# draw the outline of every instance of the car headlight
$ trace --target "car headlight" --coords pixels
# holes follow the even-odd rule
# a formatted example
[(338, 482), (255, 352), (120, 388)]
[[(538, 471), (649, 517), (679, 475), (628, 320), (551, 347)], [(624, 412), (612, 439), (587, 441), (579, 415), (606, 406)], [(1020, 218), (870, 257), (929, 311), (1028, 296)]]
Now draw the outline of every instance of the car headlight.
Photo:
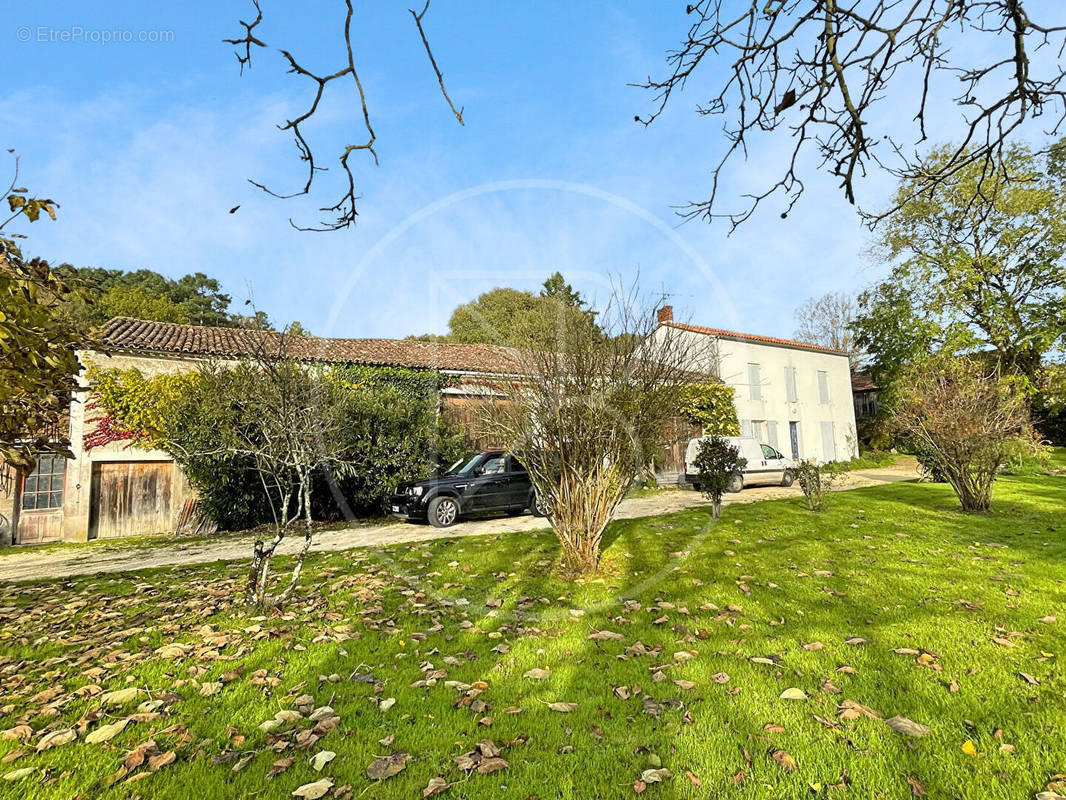
[(422, 495), (424, 491), (424, 487), (420, 486), (414, 486), (409, 489), (409, 493), (411, 496), (418, 497)]

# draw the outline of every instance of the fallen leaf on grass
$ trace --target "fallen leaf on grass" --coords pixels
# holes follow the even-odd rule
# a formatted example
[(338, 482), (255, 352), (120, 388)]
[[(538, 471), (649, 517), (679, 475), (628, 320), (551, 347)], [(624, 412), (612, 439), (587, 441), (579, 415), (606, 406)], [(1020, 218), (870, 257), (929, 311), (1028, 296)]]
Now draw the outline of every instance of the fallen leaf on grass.
[(562, 713), (569, 713), (574, 711), (578, 708), (578, 704), (573, 702), (554, 702), (547, 704), (550, 710)]
[(1040, 685), (1040, 680), (1034, 676), (1030, 674), (1023, 672), (1019, 672), (1018, 675), (1027, 683), (1031, 685)]
[(397, 751), (385, 757), (378, 759), (371, 763), (367, 769), (367, 773), (370, 778), (377, 780), (383, 780), (391, 777), (404, 770), (409, 757), (407, 753), (403, 751)]
[(779, 695), (780, 699), (798, 701), (800, 701), (808, 699), (806, 693), (801, 689), (793, 687), (785, 690)]
[(911, 789), (913, 797), (926, 797), (926, 792), (921, 783), (912, 777), (908, 777), (906, 780)]
[(596, 641), (621, 640), (625, 638), (622, 634), (606, 630), (598, 630), (588, 635), (588, 639)]
[(150, 771), (154, 772), (160, 770), (176, 761), (176, 754), (173, 750), (164, 753), (152, 756), (148, 760), (148, 766)]
[(24, 767), (11, 772), (3, 774), (3, 780), (8, 781), (15, 781), (27, 777), (35, 772), (37, 768), (31, 767)]
[(522, 677), (537, 680), (542, 680), (548, 678), (550, 675), (550, 669), (534, 668), (525, 672)]
[(476, 769), (479, 774), (489, 774), (500, 770), (509, 768), (509, 763), (502, 758), (496, 756), (482, 759)]
[(100, 701), (103, 706), (108, 707), (116, 707), (124, 705), (140, 697), (143, 692), (140, 688), (132, 687), (126, 689), (109, 692), (100, 696)]
[(323, 750), (314, 755), (309, 761), (311, 765), (315, 770), (320, 772), (324, 766), (330, 762), (336, 757), (336, 753), (328, 750)]
[(33, 735), (33, 729), (28, 725), (22, 724), (6, 730), (0, 733), (0, 739), (12, 740), (14, 739), (26, 741)]
[(431, 778), (422, 793), (422, 798), (430, 798), (435, 797), (441, 794), (449, 788), (449, 783), (441, 776)]
[(926, 726), (901, 716), (895, 716), (885, 721), (891, 728), (898, 733), (913, 737), (922, 737), (928, 734), (930, 729)]
[(77, 737), (76, 730), (69, 728), (52, 732), (43, 737), (38, 743), (36, 748), (37, 752), (42, 752), (51, 748), (64, 745), (74, 741)]
[(662, 768), (656, 769), (648, 769), (642, 772), (640, 779), (643, 783), (647, 784), (660, 782), (671, 778), (672, 774), (669, 769)]
[(779, 767), (786, 772), (791, 772), (795, 770), (797, 765), (795, 759), (787, 752), (783, 750), (775, 750), (770, 754)]
[(302, 798), (305, 800), (317, 800), (325, 795), (333, 786), (333, 781), (329, 778), (323, 778), (315, 782), (302, 785), (292, 792), (292, 796)]
[(972, 756), (977, 756), (977, 751), (973, 741), (968, 739), (963, 743), (962, 748), (963, 753)]
[(266, 775), (267, 778), (273, 778), (289, 769), (295, 762), (295, 760), (291, 758), (283, 758), (275, 761)]
[(85, 738), (85, 742), (89, 744), (94, 744), (106, 742), (113, 738), (123, 731), (130, 721), (129, 718), (124, 718), (113, 723), (104, 725), (97, 728), (88, 734)]

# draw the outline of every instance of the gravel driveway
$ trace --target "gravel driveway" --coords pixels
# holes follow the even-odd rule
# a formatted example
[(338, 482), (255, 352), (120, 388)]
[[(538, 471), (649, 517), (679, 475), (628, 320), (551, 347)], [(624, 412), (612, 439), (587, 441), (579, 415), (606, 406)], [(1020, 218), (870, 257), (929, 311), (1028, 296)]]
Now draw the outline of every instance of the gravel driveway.
[[(189, 543), (179, 540), (126, 548), (113, 541), (35, 552), (31, 547), (10, 549), (0, 555), (0, 581), (43, 580), (101, 573), (127, 572), (146, 568), (189, 565), (219, 561), (243, 560), (249, 557), (254, 539), (250, 536), (232, 536)], [(397, 522), (384, 525), (354, 525), (348, 528), (323, 531), (316, 534), (311, 551), (324, 552), (428, 540), (546, 529), (545, 520), (528, 515), (517, 517), (498, 517), (465, 521), (447, 529), (437, 529), (428, 525)], [(666, 514), (694, 507), (709, 507), (709, 502), (699, 493), (685, 489), (676, 489), (622, 501), (614, 519), (625, 519)], [(849, 472), (836, 484), (835, 491), (916, 479), (913, 464)], [(736, 495), (728, 495), (724, 504), (741, 503), (800, 496), (799, 488), (751, 487)], [(301, 538), (298, 534), (281, 543), (278, 554), (291, 554), (298, 550)]]

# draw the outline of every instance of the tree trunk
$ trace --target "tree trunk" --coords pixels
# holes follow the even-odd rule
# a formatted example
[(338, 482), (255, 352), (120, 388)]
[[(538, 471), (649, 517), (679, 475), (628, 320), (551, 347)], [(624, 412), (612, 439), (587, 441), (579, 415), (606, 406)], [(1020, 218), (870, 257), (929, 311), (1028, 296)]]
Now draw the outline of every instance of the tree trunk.
[(719, 520), (721, 516), (721, 510), (722, 506), (721, 497), (716, 498), (712, 499), (712, 515), (715, 520)]

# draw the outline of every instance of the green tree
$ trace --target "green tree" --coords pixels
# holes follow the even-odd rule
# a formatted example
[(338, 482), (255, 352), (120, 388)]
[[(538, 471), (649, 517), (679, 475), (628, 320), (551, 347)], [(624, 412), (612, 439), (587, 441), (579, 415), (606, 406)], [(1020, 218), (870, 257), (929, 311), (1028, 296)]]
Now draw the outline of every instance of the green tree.
[(98, 268), (78, 268), (65, 263), (59, 269), (66, 281), (84, 286), (91, 302), (76, 303), (70, 312), (74, 323), (83, 328), (98, 325), (115, 316), (128, 316), (162, 322), (177, 322), (201, 325), (235, 327), (245, 325), (245, 317), (229, 311), (231, 297), (223, 292), (219, 281), (199, 272), (172, 279), (152, 270), (142, 269), (132, 271)]
[(63, 423), (78, 369), (75, 351), (82, 343), (77, 331), (70, 326), (64, 311), (78, 293), (47, 262), (37, 258), (26, 260), (14, 238), (4, 234), (4, 227), (17, 220), (37, 221), (42, 213), (54, 220), (56, 204), (52, 200), (30, 197), (26, 189), (17, 186), (17, 159), (14, 179), (4, 195), (11, 215), (0, 224), (0, 459), (19, 470), (33, 469), (36, 455), (42, 452), (69, 453), (69, 443)]
[(728, 489), (736, 474), (742, 472), (747, 463), (746, 459), (740, 456), (738, 448), (730, 444), (720, 435), (713, 435), (700, 442), (694, 465), (698, 475), (699, 488), (707, 498), (712, 501), (712, 513), (715, 520), (720, 519), (722, 496)]
[(458, 306), (453, 312), (449, 320), (448, 341), (460, 343), (485, 343), (507, 345), (514, 344), (523, 321), (537, 306), (537, 299), (532, 293), (509, 288), (496, 288), (482, 294), (474, 301)]
[(510, 346), (520, 346), (528, 339), (531, 331), (543, 329), (542, 322), (559, 322), (562, 315), (578, 314), (590, 325), (595, 326), (596, 312), (589, 308), (587, 301), (565, 279), (558, 270), (546, 279), (539, 294), (505, 287), (495, 288), (456, 308), (449, 319), (449, 332), (445, 335), (426, 334), (406, 337), (415, 341), (465, 343), (483, 343)]
[[(1062, 166), (1066, 143), (1060, 142), (1047, 154), (1035, 155), (1025, 146), (1010, 146), (1003, 171), (985, 175), (979, 163), (956, 171), (924, 192), (917, 192), (913, 181), (901, 183), (897, 193), (898, 210), (889, 215), (879, 233), (878, 250), (894, 266), (888, 279), (860, 298), (861, 311), (855, 325), (858, 343), (869, 350), (875, 363), (885, 366), (913, 360), (913, 356), (934, 349), (956, 352), (990, 350), (1005, 373), (1023, 376), (1032, 387), (1038, 385), (1042, 363), (1048, 352), (1063, 343), (1066, 332), (1066, 170)], [(937, 171), (954, 151), (943, 146), (928, 157), (928, 171)]]

